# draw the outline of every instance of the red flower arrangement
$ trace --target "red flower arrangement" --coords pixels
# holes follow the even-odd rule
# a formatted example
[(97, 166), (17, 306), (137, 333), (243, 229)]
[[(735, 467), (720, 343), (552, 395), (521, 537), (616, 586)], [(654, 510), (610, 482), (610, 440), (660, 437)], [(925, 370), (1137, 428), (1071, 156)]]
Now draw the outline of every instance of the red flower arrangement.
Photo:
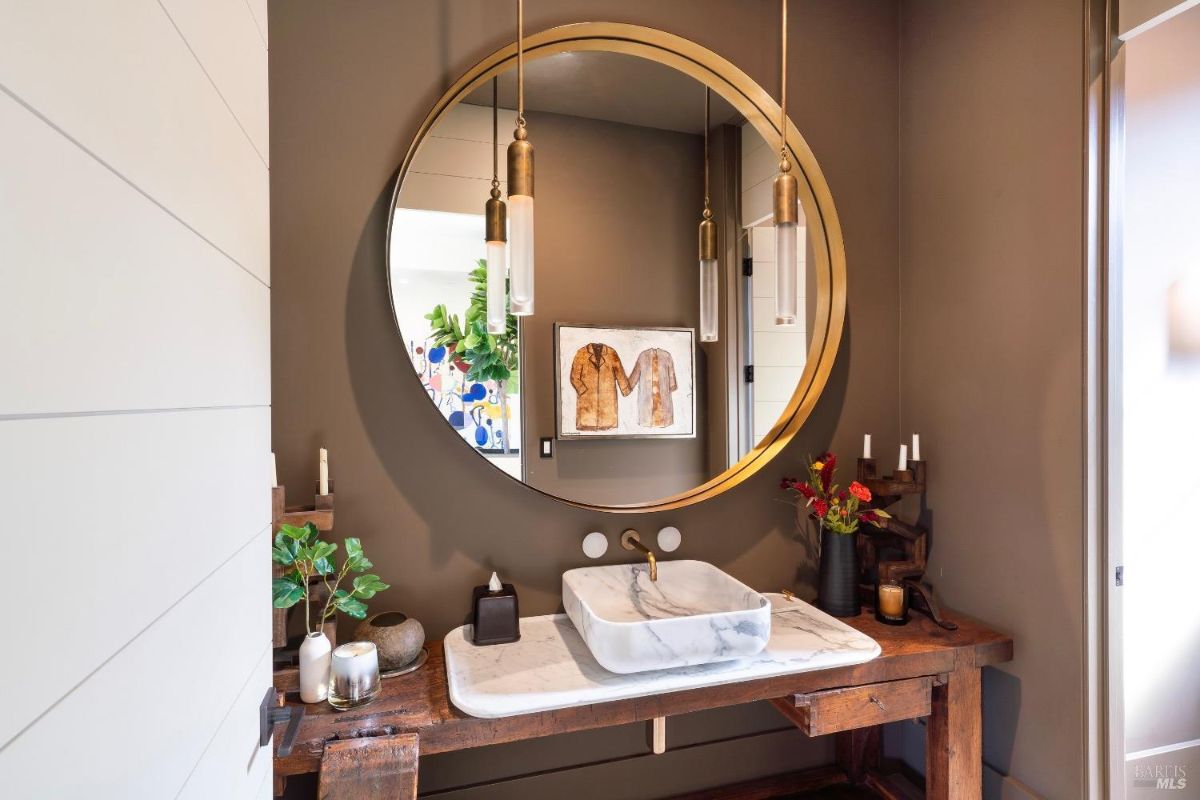
[(798, 502), (803, 499), (808, 515), (824, 527), (836, 533), (847, 534), (856, 532), (861, 521), (883, 528), (890, 515), (879, 509), (860, 510), (860, 505), (871, 501), (871, 492), (866, 486), (856, 481), (851, 482), (847, 489), (841, 489), (833, 482), (837, 461), (834, 453), (826, 452), (818, 460), (810, 462), (808, 479), (804, 480), (786, 478), (781, 481), (781, 488), (794, 493)]

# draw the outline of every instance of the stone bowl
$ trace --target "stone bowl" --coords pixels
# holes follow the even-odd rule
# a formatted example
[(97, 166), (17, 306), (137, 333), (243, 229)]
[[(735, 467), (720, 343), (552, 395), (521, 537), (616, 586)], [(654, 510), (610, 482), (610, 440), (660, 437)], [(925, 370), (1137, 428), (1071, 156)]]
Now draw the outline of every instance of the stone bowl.
[(425, 641), (425, 635), (423, 627), (419, 621), (399, 612), (388, 611), (375, 614), (362, 621), (355, 630), (355, 639), (374, 643), (377, 646), (380, 670), (385, 672), (403, 667), (417, 658), (421, 651)]

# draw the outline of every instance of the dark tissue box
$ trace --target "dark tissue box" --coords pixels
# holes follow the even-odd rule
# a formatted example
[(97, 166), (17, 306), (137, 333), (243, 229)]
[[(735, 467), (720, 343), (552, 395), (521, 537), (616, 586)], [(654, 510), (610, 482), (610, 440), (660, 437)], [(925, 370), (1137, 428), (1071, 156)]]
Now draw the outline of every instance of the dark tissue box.
[(518, 600), (516, 592), (512, 584), (503, 582), (501, 592), (490, 592), (487, 585), (476, 586), (473, 591), (473, 635), (472, 640), (475, 645), (490, 645), (514, 642), (520, 639)]

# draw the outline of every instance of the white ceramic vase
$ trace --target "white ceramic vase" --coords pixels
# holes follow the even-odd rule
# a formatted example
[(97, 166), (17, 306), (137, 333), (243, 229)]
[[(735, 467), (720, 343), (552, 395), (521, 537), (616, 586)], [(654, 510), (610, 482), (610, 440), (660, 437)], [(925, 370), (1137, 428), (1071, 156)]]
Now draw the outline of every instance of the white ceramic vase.
[(299, 679), (301, 700), (306, 703), (314, 703), (326, 700), (328, 694), (332, 647), (330, 641), (323, 632), (309, 633), (302, 643), (299, 652)]

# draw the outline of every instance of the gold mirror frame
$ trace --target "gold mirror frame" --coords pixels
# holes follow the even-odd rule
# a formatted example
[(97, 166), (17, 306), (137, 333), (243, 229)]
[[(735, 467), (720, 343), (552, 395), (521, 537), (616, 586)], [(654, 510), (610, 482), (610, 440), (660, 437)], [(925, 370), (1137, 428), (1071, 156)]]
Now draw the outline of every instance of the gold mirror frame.
[[(838, 351), (844, 323), (846, 288), (844, 241), (836, 210), (826, 181), (809, 146), (789, 119), (787, 123), (787, 144), (800, 175), (800, 198), (815, 259), (818, 303), (806, 365), (789, 404), (769, 432), (735, 465), (698, 487), (659, 501), (625, 505), (596, 505), (567, 499), (542, 491), (508, 475), (511, 480), (531, 490), (576, 507), (609, 513), (648, 513), (685, 507), (724, 493), (751, 477), (766, 465), (790, 442), (810, 415), (827, 382)], [(778, 141), (780, 105), (761, 87), (735, 65), (699, 44), (664, 31), (625, 23), (587, 22), (555, 27), (526, 37), (525, 58), (533, 60), (572, 51), (614, 52), (641, 57), (673, 68), (712, 88), (748, 120), (767, 142)], [(390, 247), (392, 223), (406, 175), (422, 142), (444, 113), (479, 86), (516, 64), (516, 42), (492, 53), (469, 70), (444, 93), (422, 123), (407, 152), (394, 188), (389, 212), (385, 244), (387, 279), (391, 283)]]

